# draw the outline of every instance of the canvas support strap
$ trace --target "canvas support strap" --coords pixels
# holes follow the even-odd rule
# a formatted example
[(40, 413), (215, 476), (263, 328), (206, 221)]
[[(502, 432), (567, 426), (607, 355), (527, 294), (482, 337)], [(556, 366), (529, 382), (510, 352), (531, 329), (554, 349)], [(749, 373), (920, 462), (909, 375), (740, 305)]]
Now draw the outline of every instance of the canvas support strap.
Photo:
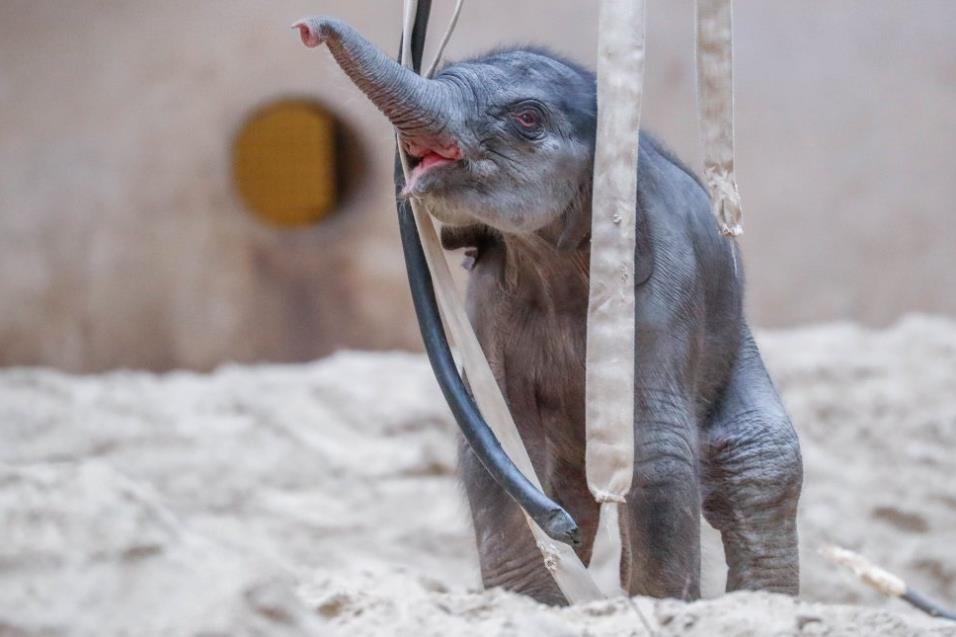
[[(508, 455), (521, 472), (537, 487), (541, 486), (507, 405), (482, 350), (459, 297), (433, 222), (427, 212), (412, 198), (411, 205), (434, 284), (436, 295), (446, 326), (458, 348), (473, 394), (482, 414)], [(570, 546), (553, 541), (534, 521), (526, 516), (526, 520), (542, 555), (543, 562), (570, 603), (591, 601), (602, 597), (583, 564)], [(408, 43), (417, 10), (417, 0), (404, 0), (404, 42)], [(406, 48), (403, 52), (403, 64), (410, 66), (410, 57)], [(402, 153), (402, 164), (408, 178), (408, 158)]]
[(605, 594), (620, 594), (621, 537), (618, 521), (631, 485), (634, 468), (635, 270), (637, 167), (644, 70), (644, 0), (603, 0), (600, 7), (597, 67), (597, 124), (593, 186), (586, 372), (586, 470), (589, 490), (602, 507), (591, 570)]
[(722, 234), (731, 238), (743, 233), (741, 222), (742, 213), (740, 197), (734, 171), (733, 88), (733, 62), (732, 41), (733, 33), (732, 0), (697, 0), (697, 71), (700, 130), (704, 157), (704, 180), (710, 193), (713, 209)]

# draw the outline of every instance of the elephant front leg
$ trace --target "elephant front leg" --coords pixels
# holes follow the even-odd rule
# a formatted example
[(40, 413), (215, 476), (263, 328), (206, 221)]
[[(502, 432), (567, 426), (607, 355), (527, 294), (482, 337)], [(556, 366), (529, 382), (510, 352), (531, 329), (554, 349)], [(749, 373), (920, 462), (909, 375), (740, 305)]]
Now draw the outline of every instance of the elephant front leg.
[(697, 428), (685, 393), (671, 390), (653, 390), (637, 388), (635, 404), (635, 458), (634, 475), (624, 526), (629, 557), (624, 567), (625, 588), (632, 595), (694, 599), (700, 596), (700, 522), (701, 500), (699, 485), (697, 453)]
[(550, 605), (566, 605), (567, 601), (545, 566), (541, 553), (519, 507), (494, 480), (462, 439), (459, 448), (460, 468), (472, 516), (479, 558), (483, 586), (487, 589), (497, 587), (527, 595), (542, 603)]

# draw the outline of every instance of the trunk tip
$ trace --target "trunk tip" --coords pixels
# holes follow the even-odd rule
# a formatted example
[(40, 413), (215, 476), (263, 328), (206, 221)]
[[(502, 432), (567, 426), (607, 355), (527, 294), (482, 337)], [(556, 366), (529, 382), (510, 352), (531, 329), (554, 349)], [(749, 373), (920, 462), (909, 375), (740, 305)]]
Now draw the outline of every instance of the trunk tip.
[(321, 34), (321, 28), (322, 20), (316, 17), (307, 17), (299, 20), (292, 24), (290, 28), (298, 31), (301, 39), (304, 45), (310, 48), (316, 47), (322, 44), (324, 40)]

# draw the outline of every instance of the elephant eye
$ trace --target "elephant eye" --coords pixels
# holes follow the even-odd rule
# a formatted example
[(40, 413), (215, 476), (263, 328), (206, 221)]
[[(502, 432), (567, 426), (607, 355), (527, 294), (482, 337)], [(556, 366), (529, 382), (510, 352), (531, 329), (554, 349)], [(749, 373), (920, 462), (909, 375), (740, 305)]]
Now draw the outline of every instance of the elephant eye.
[(541, 115), (537, 110), (528, 108), (520, 111), (514, 114), (515, 120), (525, 129), (531, 131), (540, 128), (542, 121)]

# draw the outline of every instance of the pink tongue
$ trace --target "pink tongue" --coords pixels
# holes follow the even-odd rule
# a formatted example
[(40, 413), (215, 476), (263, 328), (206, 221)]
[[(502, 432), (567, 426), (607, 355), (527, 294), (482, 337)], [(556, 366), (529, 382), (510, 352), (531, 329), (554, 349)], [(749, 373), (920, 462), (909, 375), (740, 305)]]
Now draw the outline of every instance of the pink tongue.
[(448, 159), (434, 152), (429, 152), (423, 156), (420, 163), (420, 168), (423, 170), (440, 163), (444, 163), (449, 161)]

